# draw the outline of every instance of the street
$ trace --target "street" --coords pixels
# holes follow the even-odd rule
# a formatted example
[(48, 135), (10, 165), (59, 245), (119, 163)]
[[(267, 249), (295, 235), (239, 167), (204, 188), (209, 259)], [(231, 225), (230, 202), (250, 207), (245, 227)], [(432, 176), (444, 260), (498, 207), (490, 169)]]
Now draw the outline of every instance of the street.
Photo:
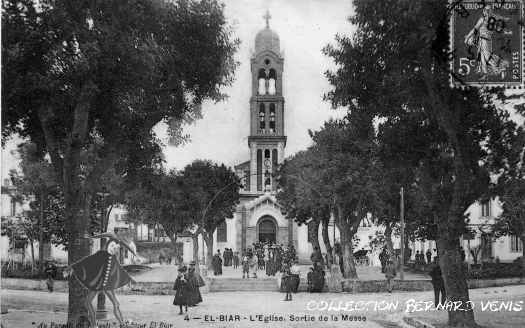
[[(178, 308), (172, 306), (172, 296), (119, 295), (121, 309), (126, 319), (147, 327), (155, 327), (152, 322), (157, 323), (157, 327), (176, 327), (182, 325), (186, 327), (247, 327), (280, 327), (284, 325), (292, 327), (407, 327), (402, 321), (402, 316), (411, 316), (427, 322), (442, 324), (446, 322), (447, 315), (445, 311), (425, 310), (422, 302), (433, 300), (433, 292), (405, 292), (356, 294), (330, 293), (315, 294), (301, 293), (295, 294), (292, 302), (283, 302), (284, 294), (272, 292), (222, 292), (203, 294), (204, 302), (196, 307), (188, 309), (188, 317), (178, 314)], [(66, 320), (67, 294), (29, 291), (1, 290), (2, 303), (8, 306), (9, 312), (2, 316), (2, 324), (6, 327), (35, 327), (42, 322), (47, 323), (49, 328), (51, 322), (62, 323)], [(475, 307), (476, 321), (484, 327), (509, 328), (523, 327), (525, 320), (525, 285), (479, 289), (470, 290), (470, 295)], [(108, 301), (109, 323), (114, 321)], [(415, 304), (419, 304), (419, 312), (406, 313), (410, 309), (416, 309)], [(515, 305), (511, 308), (500, 305), (510, 301)], [(366, 304), (366, 311), (359, 310), (358, 304)], [(325, 306), (332, 303), (332, 309)], [(516, 304), (522, 304), (520, 311)]]

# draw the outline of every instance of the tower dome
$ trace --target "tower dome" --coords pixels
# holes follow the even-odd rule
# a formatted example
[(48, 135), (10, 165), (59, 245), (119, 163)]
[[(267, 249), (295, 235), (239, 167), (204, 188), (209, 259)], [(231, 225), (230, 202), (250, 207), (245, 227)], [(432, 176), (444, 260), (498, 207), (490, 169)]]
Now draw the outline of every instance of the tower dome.
[(257, 53), (261, 52), (265, 50), (270, 50), (279, 55), (280, 49), (280, 42), (279, 37), (276, 32), (267, 27), (266, 28), (258, 32), (255, 39), (255, 50)]
[(269, 28), (269, 20), (271, 17), (268, 11), (264, 17), (266, 21), (266, 28), (258, 32), (255, 39), (255, 50), (257, 54), (265, 50), (270, 50), (279, 55), (280, 49), (280, 42), (279, 37), (276, 32), (275, 32)]

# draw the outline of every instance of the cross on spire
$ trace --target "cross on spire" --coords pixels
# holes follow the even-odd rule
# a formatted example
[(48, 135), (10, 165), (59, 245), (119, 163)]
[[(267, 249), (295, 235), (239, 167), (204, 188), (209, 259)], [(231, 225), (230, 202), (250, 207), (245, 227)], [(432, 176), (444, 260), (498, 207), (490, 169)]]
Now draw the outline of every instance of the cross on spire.
[(272, 18), (269, 12), (269, 10), (267, 10), (265, 15), (263, 17), (266, 21), (266, 28), (269, 28), (269, 20)]

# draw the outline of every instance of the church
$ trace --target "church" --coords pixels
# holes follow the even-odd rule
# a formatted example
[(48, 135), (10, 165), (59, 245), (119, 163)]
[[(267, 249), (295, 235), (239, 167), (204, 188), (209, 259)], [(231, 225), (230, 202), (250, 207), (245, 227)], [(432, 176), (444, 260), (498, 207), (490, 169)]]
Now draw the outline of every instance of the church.
[[(284, 160), (287, 139), (284, 119), (286, 109), (283, 88), (285, 61), (280, 48), (280, 40), (278, 34), (269, 27), (270, 14), (265, 13), (266, 26), (255, 35), (254, 51), (250, 59), (251, 71), (251, 79), (249, 108), (250, 114), (250, 133), (248, 137), (248, 160), (235, 166), (235, 171), (241, 180), (240, 200), (233, 218), (228, 219), (215, 231), (214, 252), (228, 248), (241, 252), (245, 249), (251, 247), (253, 243), (269, 241), (287, 246), (293, 244), (301, 261), (309, 261), (312, 249), (308, 239), (307, 226), (298, 226), (294, 220), (286, 218), (275, 197), (277, 186), (273, 174)], [(190, 260), (192, 243), (184, 243), (184, 260)]]

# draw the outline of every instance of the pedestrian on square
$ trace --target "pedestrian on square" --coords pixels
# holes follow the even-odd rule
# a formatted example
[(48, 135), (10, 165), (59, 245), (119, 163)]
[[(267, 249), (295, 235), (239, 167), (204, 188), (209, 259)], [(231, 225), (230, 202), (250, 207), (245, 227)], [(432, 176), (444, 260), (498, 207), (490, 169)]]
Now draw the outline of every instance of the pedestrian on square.
[(293, 286), (292, 277), (290, 269), (290, 266), (287, 264), (283, 264), (283, 273), (282, 280), (281, 280), (284, 285), (284, 288), (286, 292), (286, 296), (284, 300), (285, 301), (292, 301), (292, 290)]
[(387, 290), (390, 294), (392, 292), (393, 288), (393, 280), (396, 275), (396, 270), (392, 260), (390, 259), (389, 259), (385, 267), (385, 275), (387, 283)]
[(258, 258), (256, 254), (254, 253), (250, 259), (250, 264), (249, 262), (250, 270), (253, 274), (253, 278), (257, 278), (258, 260)]
[(239, 252), (237, 251), (236, 250), (233, 256), (233, 263), (234, 269), (237, 269), (239, 266), (240, 259), (239, 258)]
[(249, 258), (247, 254), (244, 254), (242, 261), (243, 277), (242, 277), (244, 280), (245, 276), (248, 280), (249, 278)]
[(45, 269), (46, 280), (46, 284), (49, 292), (52, 293), (54, 289), (54, 278), (56, 274), (57, 270), (57, 268), (55, 264), (51, 261), (47, 261)]
[(188, 300), (190, 291), (188, 287), (188, 283), (186, 279), (185, 274), (187, 270), (186, 266), (183, 266), (178, 269), (178, 275), (173, 288), (176, 291), (174, 300), (172, 305), (178, 305), (180, 309), (179, 315), (183, 315), (183, 306), (187, 313)]
[[(446, 292), (441, 270), (439, 264), (439, 260), (438, 256), (434, 256), (434, 261), (431, 265), (429, 272), (429, 274), (431, 277), (431, 281), (433, 286), (435, 298), (435, 302), (434, 303), (435, 307), (445, 302), (446, 298)], [(441, 303), (440, 302), (440, 293), (441, 295)]]
[(188, 306), (195, 306), (203, 301), (199, 288), (200, 287), (204, 286), (204, 280), (196, 273), (195, 266), (195, 262), (191, 262), (188, 271), (185, 276), (188, 284), (187, 286), (188, 292), (187, 302)]
[(430, 249), (428, 249), (425, 254), (426, 255), (427, 263), (430, 264), (432, 263), (432, 251), (431, 253)]
[[(381, 264), (381, 272), (383, 273), (385, 272), (385, 268), (387, 261), (387, 255), (386, 248), (383, 248), (379, 255), (379, 259)], [(417, 260), (417, 257), (416, 258)]]

